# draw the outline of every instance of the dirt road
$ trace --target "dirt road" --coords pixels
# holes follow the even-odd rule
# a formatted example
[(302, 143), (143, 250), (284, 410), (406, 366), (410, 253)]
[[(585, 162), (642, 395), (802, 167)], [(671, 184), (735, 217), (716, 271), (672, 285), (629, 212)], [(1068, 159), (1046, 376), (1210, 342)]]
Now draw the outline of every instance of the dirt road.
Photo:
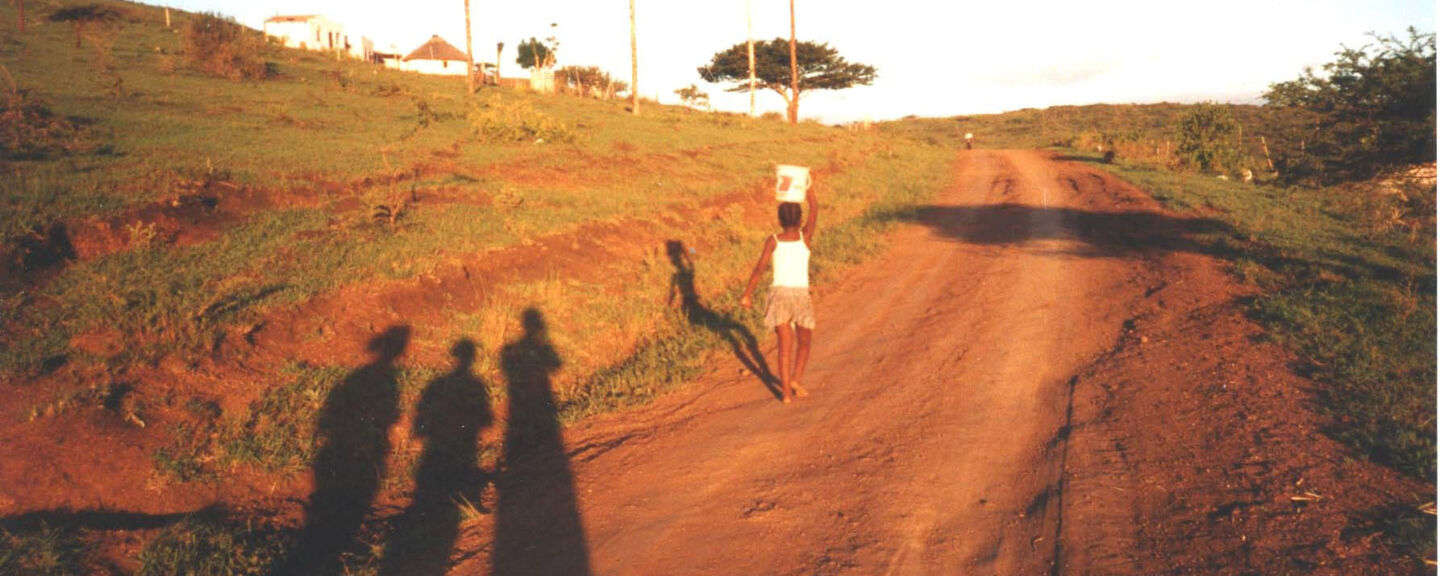
[[(785, 406), (729, 356), (701, 381), (640, 410), (599, 418), (565, 432), (574, 484), (535, 479), (546, 503), (522, 522), (483, 527), (462, 540), (461, 548), (474, 551), (454, 572), (641, 574), (1048, 574), (1061, 549), (1062, 476), (1072, 375), (1112, 347), (1122, 333), (1129, 307), (1146, 292), (1147, 264), (1110, 235), (1136, 214), (1119, 210), (1141, 200), (1136, 192), (1112, 190), (1091, 170), (1030, 151), (974, 151), (959, 155), (952, 187), (896, 235), (886, 254), (833, 285), (817, 287), (820, 320), (806, 384), (813, 396)], [(496, 530), (521, 531), (532, 553), (493, 555), (488, 544)], [(579, 513), (582, 527), (546, 519)], [(553, 543), (582, 541), (583, 545), (556, 548)]]

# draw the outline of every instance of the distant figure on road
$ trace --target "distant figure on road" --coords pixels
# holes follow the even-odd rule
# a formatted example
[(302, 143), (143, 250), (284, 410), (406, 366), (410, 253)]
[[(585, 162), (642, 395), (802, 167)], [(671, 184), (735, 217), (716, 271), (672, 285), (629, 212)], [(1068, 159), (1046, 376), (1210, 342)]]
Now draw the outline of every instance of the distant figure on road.
[(808, 280), (810, 248), (815, 237), (818, 207), (814, 186), (805, 197), (809, 210), (802, 230), (801, 221), (804, 210), (798, 202), (782, 202), (778, 208), (778, 218), (782, 231), (767, 239), (741, 300), (742, 307), (752, 306), (751, 297), (767, 264), (773, 263), (773, 278), (766, 305), (765, 326), (775, 330), (779, 341), (778, 360), (782, 402), (790, 403), (794, 397), (804, 397), (809, 395), (800, 383), (809, 355), (815, 321)]
[(967, 150), (972, 149), (974, 136), (973, 133), (968, 133), (968, 131), (965, 135), (965, 146)]

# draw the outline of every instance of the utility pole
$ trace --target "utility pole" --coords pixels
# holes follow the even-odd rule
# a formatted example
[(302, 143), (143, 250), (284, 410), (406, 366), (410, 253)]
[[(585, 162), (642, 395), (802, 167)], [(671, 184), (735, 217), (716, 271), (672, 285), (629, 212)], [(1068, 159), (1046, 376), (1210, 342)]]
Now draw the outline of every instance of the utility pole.
[(475, 71), (472, 40), (471, 19), (470, 0), (465, 0), (465, 17), (466, 39), (467, 71), (467, 94), (474, 94), (475, 90), (474, 71)]
[(640, 104), (638, 80), (638, 59), (636, 33), (635, 6), (635, 0), (629, 0), (630, 33), (632, 73), (631, 91), (632, 95), (632, 114), (639, 115), (640, 111)]
[(751, 6), (751, 0), (747, 0), (747, 39), (749, 74), (749, 102), (750, 106), (749, 111), (750, 116), (754, 117), (756, 113), (756, 104), (755, 100), (756, 86), (756, 76), (755, 55), (753, 35), (753, 26)]
[(798, 100), (799, 96), (798, 83), (798, 69), (796, 51), (795, 16), (794, 0), (790, 0), (790, 58), (791, 80), (791, 96), (788, 113), (791, 124), (798, 124)]

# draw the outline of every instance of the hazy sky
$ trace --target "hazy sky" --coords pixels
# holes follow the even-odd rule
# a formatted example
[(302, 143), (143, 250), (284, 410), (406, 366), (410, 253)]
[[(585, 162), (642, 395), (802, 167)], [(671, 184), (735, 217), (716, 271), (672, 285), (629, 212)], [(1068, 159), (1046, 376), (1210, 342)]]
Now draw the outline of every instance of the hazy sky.
[[(873, 86), (839, 91), (817, 91), (802, 98), (801, 116), (829, 122), (985, 113), (1066, 104), (1195, 101), (1256, 102), (1270, 83), (1296, 78), (1305, 67), (1328, 63), (1341, 45), (1358, 47), (1367, 43), (1370, 32), (1404, 37), (1407, 26), (1433, 33), (1437, 19), (1434, 0), (1215, 0), (1179, 2), (1160, 0), (994, 0), (987, 2), (919, 0), (795, 0), (798, 39), (828, 42), (848, 60), (876, 66), (879, 75)], [(534, 0), (502, 2), (471, 0), (476, 60), (492, 61), (496, 42), (504, 41), (503, 75), (521, 76), (513, 47), (528, 37), (559, 36), (559, 65), (595, 65), (628, 82), (630, 78), (628, 0)], [(636, 0), (641, 93), (668, 103), (678, 102), (673, 90), (694, 84), (709, 94), (717, 109), (748, 110), (748, 95), (724, 93), (721, 85), (706, 84), (695, 71), (719, 51), (747, 38), (747, 0)], [(464, 50), (464, 0), (411, 0), (379, 3), (338, 0), (152, 0), (148, 3), (226, 14), (258, 29), (265, 18), (279, 14), (321, 14), (341, 23), (349, 34), (371, 37), (379, 50), (409, 51), (436, 33)], [(755, 39), (788, 38), (789, 0), (748, 0)], [(783, 100), (771, 91), (756, 96), (760, 110), (784, 110)]]

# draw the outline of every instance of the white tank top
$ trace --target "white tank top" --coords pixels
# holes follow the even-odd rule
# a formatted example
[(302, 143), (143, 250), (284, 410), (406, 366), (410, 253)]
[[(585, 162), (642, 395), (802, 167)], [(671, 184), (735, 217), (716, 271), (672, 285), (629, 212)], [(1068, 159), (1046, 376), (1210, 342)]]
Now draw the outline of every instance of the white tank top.
[(772, 286), (797, 287), (808, 287), (808, 265), (811, 252), (804, 240), (802, 231), (800, 240), (792, 241), (780, 241), (775, 235), (776, 246), (772, 256), (773, 272), (773, 281)]

